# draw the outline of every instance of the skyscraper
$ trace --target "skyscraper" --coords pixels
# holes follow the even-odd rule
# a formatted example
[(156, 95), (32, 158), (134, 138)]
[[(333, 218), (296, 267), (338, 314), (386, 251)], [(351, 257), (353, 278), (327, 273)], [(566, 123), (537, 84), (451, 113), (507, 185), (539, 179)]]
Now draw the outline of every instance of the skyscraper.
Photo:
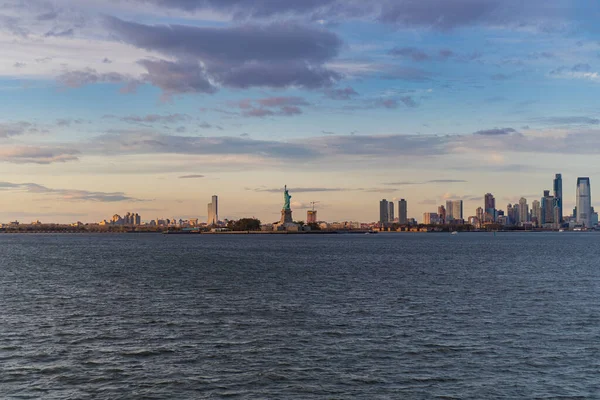
[(213, 194), (212, 198), (212, 202), (208, 204), (208, 208), (207, 212), (208, 212), (207, 224), (210, 225), (217, 225), (219, 220), (218, 213), (218, 196)]
[(527, 222), (529, 222), (529, 211), (527, 201), (524, 197), (519, 200), (519, 206), (518, 204), (519, 210), (519, 222), (521, 225)]
[(389, 219), (389, 209), (388, 202), (385, 198), (380, 201), (380, 213), (379, 222), (383, 224), (388, 223)]
[(463, 200), (447, 200), (446, 205), (447, 222), (454, 220), (463, 220)]
[(479, 206), (476, 210), (476, 217), (478, 221), (479, 224), (483, 224), (485, 222), (484, 219), (484, 209), (480, 207)]
[(547, 224), (554, 224), (554, 212), (555, 200), (554, 196), (550, 196), (550, 190), (544, 190), (544, 196), (541, 200), (541, 217), (540, 226), (544, 227), (543, 226)]
[(398, 204), (399, 214), (399, 224), (404, 225), (408, 224), (407, 209), (407, 202), (405, 199), (401, 199)]
[(441, 225), (446, 223), (447, 212), (446, 214), (446, 208), (442, 205), (441, 204), (438, 208), (438, 213)]
[(585, 227), (591, 227), (591, 198), (590, 179), (587, 177), (580, 177), (577, 179), (576, 202), (577, 214), (576, 218), (576, 222), (581, 225)]
[(484, 197), (484, 211), (489, 215), (493, 223), (496, 219), (495, 199), (494, 197), (491, 193), (487, 193)]
[(553, 183), (554, 194), (556, 205), (558, 206), (560, 219), (559, 221), (555, 221), (562, 223), (563, 221), (563, 200), (562, 179), (562, 175), (560, 174), (556, 174)]
[(541, 205), (540, 201), (536, 200), (535, 199), (532, 203), (532, 210), (531, 208), (532, 214), (532, 222), (533, 222), (538, 226), (540, 225), (541, 221)]
[(394, 202), (392, 201), (391, 200), (388, 204), (388, 222), (393, 223), (395, 218), (394, 207)]

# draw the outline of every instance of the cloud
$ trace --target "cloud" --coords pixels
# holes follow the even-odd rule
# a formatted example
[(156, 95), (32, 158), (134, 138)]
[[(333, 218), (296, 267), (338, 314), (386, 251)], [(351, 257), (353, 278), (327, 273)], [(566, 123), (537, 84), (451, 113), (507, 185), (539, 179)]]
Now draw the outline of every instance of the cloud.
[(421, 82), (430, 80), (431, 76), (428, 72), (421, 69), (408, 67), (395, 67), (391, 68), (386, 68), (386, 69), (381, 77), (382, 79), (391, 80), (401, 80), (417, 82)]
[(267, 107), (272, 107), (295, 106), (305, 106), (310, 104), (304, 99), (300, 97), (270, 97), (266, 98), (262, 98), (255, 101), (262, 106)]
[(217, 86), (237, 88), (262, 87), (280, 88), (287, 87), (321, 88), (329, 86), (342, 77), (338, 74), (324, 67), (325, 62), (337, 56), (343, 42), (336, 34), (319, 28), (279, 22), (262, 25), (245, 25), (226, 27), (198, 27), (183, 25), (144, 25), (107, 16), (106, 25), (114, 35), (124, 42), (140, 48), (161, 53), (170, 57), (175, 57), (177, 61), (155, 60), (144, 60), (139, 63), (149, 70), (145, 80), (161, 88), (169, 94), (182, 93), (215, 93)]
[(220, 156), (231, 155), (248, 155), (248, 156), (269, 158), (278, 160), (314, 158), (318, 153), (309, 147), (302, 144), (263, 140), (256, 140), (244, 137), (230, 137), (226, 136), (212, 137), (197, 137), (160, 134), (151, 131), (129, 130), (112, 130), (105, 134), (100, 136), (85, 144), (87, 151), (109, 154), (184, 154)]
[(67, 119), (63, 118), (61, 119), (57, 119), (56, 124), (57, 126), (61, 127), (65, 127), (70, 126), (73, 124), (83, 124), (84, 122), (83, 120), (79, 119)]
[(557, 0), (548, 0), (542, 8), (538, 2), (523, 3), (519, 0), (387, 0), (374, 0), (367, 2), (356, 0), (182, 0), (129, 0), (139, 3), (149, 3), (157, 6), (189, 12), (211, 10), (231, 16), (237, 20), (260, 19), (281, 19), (285, 17), (293, 19), (304, 19), (318, 21), (377, 20), (381, 22), (400, 26), (447, 31), (461, 27), (478, 25), (496, 27), (520, 28), (533, 26), (547, 29), (558, 26), (571, 8), (570, 4)]
[(190, 115), (184, 114), (176, 113), (174, 114), (161, 115), (157, 114), (149, 114), (144, 116), (140, 116), (132, 115), (118, 118), (121, 121), (131, 123), (175, 123), (187, 121), (191, 119)]
[(193, 174), (195, 175), (188, 175), (180, 176), (179, 179), (198, 179), (206, 177), (203, 175)]
[(580, 63), (571, 67), (567, 67), (563, 66), (550, 71), (549, 75), (552, 77), (566, 79), (580, 79), (593, 81), (600, 82), (600, 73), (593, 71), (590, 65), (584, 63)]
[(128, 196), (121, 192), (102, 192), (82, 190), (72, 189), (59, 189), (49, 188), (43, 185), (32, 183), (23, 183), (19, 184), (7, 182), (0, 182), (0, 191), (27, 192), (25, 193), (47, 195), (67, 201), (86, 202), (104, 202), (141, 201), (145, 201)]
[(510, 78), (508, 75), (500, 73), (499, 73), (492, 75), (490, 78), (493, 80), (498, 81), (502, 81), (510, 79)]
[(19, 146), (15, 147), (0, 148), (0, 161), (18, 164), (42, 164), (61, 163), (73, 161), (78, 161), (80, 152), (79, 150), (71, 148), (59, 147), (48, 147), (26, 146)]
[(359, 93), (355, 91), (352, 87), (348, 86), (348, 87), (337, 89), (329, 89), (325, 90), (325, 95), (329, 98), (335, 100), (349, 100), (354, 97), (359, 95)]
[(121, 83), (130, 81), (132, 79), (121, 74), (113, 72), (109, 73), (98, 73), (95, 69), (87, 68), (83, 70), (66, 71), (59, 75), (57, 79), (59, 83), (70, 88), (76, 88), (91, 84), (100, 83)]
[(418, 107), (418, 103), (414, 100), (412, 96), (402, 96), (398, 98), (382, 98), (362, 101), (362, 105), (348, 105), (343, 107), (343, 109), (350, 110), (361, 110), (381, 108), (388, 109), (397, 109), (400, 105), (400, 103), (409, 108), (413, 108)]
[(406, 106), (410, 108), (414, 108), (418, 106), (418, 105), (411, 96), (402, 96), (401, 98), (400, 96), (400, 101)]
[(35, 126), (31, 123), (23, 121), (19, 122), (14, 122), (0, 123), (0, 138), (5, 138), (22, 135), (29, 133), (34, 133), (36, 130)]
[(194, 11), (206, 9), (211, 9), (233, 14), (237, 18), (264, 17), (285, 14), (301, 14), (314, 11), (323, 8), (330, 9), (328, 6), (336, 4), (336, 0), (280, 0), (274, 1), (262, 0), (176, 0), (141, 0), (141, 2), (154, 4), (163, 7), (188, 11)]
[(561, 125), (596, 125), (600, 124), (600, 119), (596, 118), (581, 116), (566, 116), (562, 117), (550, 117), (534, 119), (535, 122), (540, 122), (548, 124)]
[(55, 31), (55, 30), (47, 32), (44, 36), (47, 37), (73, 37), (74, 35), (74, 29), (71, 28), (69, 29), (59, 31)]
[(452, 50), (448, 49), (441, 49), (438, 53), (439, 57), (443, 60), (447, 60), (454, 56), (455, 54)]
[(247, 117), (287, 116), (292, 116), (302, 114), (303, 110), (298, 106), (306, 106), (311, 104), (301, 97), (290, 96), (292, 97), (270, 97), (259, 99), (244, 99), (237, 102), (229, 103), (243, 110), (242, 111), (242, 116)]
[(515, 129), (511, 128), (492, 128), (494, 129), (482, 130), (479, 131), (473, 133), (475, 134), (473, 135), (495, 136), (504, 135), (509, 135), (517, 132)]
[(412, 61), (419, 62), (427, 61), (431, 58), (425, 52), (419, 49), (412, 47), (403, 47), (401, 48), (397, 47), (391, 50), (390, 50), (389, 54), (398, 57), (410, 58)]
[(210, 94), (215, 93), (217, 89), (210, 80), (205, 69), (196, 61), (180, 61), (176, 62), (161, 60), (142, 60), (138, 63), (147, 69), (147, 73), (142, 76), (142, 80), (162, 89), (164, 93), (164, 98), (168, 98), (177, 94), (203, 93)]

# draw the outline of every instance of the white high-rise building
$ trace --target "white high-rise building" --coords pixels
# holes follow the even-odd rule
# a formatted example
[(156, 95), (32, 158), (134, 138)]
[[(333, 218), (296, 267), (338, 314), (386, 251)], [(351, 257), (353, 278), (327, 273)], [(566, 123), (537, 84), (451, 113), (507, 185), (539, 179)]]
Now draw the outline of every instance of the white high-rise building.
[(576, 198), (576, 222), (581, 225), (585, 227), (591, 227), (591, 198), (590, 179), (587, 177), (579, 177), (577, 181)]
[(519, 208), (519, 222), (521, 225), (525, 223), (529, 222), (529, 210), (528, 206), (527, 201), (524, 197), (519, 200), (518, 210)]
[(218, 196), (213, 194), (212, 198), (212, 202), (208, 204), (208, 208), (207, 212), (208, 212), (207, 224), (210, 225), (217, 225), (219, 220), (218, 213)]

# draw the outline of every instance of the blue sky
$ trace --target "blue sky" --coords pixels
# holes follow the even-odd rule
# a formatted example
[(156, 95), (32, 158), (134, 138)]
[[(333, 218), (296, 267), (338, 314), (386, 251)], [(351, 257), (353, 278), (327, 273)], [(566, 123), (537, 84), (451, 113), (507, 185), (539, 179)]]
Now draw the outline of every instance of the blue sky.
[(554, 172), (564, 173), (565, 210), (574, 204), (576, 176), (590, 176), (593, 190), (600, 168), (596, 154), (600, 144), (598, 90), (600, 83), (600, 5), (589, 1), (437, 0), (315, 1), (223, 0), (128, 0), (124, 1), (6, 0), (0, 12), (0, 105), (1, 222), (16, 218), (64, 222), (101, 220), (115, 213), (139, 212), (145, 220), (160, 217), (204, 217), (212, 193), (221, 197), (221, 217), (255, 216), (266, 222), (277, 219), (282, 202), (279, 189), (288, 184), (297, 218), (301, 220), (310, 201), (319, 201), (321, 219), (376, 221), (379, 199), (408, 199), (410, 216), (417, 218), (451, 198), (465, 200), (465, 215), (473, 215), (486, 192), (493, 192), (502, 208), (524, 196), (531, 202), (551, 187)]

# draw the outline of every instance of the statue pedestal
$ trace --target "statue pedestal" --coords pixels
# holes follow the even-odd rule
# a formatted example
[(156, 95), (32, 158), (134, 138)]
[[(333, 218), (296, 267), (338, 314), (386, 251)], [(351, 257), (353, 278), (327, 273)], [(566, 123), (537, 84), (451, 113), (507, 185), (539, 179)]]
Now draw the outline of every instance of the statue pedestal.
[(290, 210), (282, 209), (280, 223), (283, 224), (289, 223), (293, 223), (292, 215), (292, 211)]

